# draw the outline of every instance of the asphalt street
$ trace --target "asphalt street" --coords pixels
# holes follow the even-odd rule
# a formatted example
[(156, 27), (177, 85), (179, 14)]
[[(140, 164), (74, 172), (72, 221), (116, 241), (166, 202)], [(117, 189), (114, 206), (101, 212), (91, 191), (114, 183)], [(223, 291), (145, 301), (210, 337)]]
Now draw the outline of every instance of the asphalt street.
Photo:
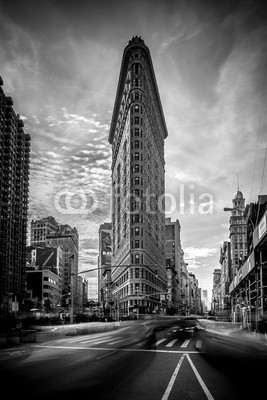
[(178, 327), (174, 325), (155, 330), (152, 334), (140, 324), (136, 324), (113, 331), (86, 335), (65, 336), (17, 348), (7, 350), (2, 355), (1, 360), (2, 392), (6, 391), (8, 398), (13, 399), (19, 395), (29, 399), (80, 399), (88, 398), (92, 399), (137, 400), (166, 400), (189, 399), (229, 400), (258, 398), (263, 388), (262, 379), (255, 371), (255, 366), (251, 365), (251, 372), (243, 369), (240, 363), (234, 364), (225, 360), (211, 360), (201, 351), (199, 335), (192, 330), (182, 334), (178, 332)]

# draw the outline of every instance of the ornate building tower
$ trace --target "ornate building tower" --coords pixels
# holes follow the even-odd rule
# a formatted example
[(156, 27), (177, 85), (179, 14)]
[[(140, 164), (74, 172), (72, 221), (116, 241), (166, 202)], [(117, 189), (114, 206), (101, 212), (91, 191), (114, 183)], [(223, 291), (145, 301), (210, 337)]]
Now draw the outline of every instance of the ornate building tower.
[(247, 222), (244, 216), (245, 204), (245, 200), (241, 191), (240, 192), (239, 188), (232, 201), (232, 206), (233, 210), (231, 211), (230, 224), (229, 228), (230, 232), (229, 236), (231, 243), (231, 252), (232, 270), (231, 277), (233, 278), (235, 273), (239, 268), (243, 260), (247, 255)]
[(166, 276), (164, 246), (165, 242), (165, 217), (164, 204), (165, 182), (164, 140), (168, 135), (149, 49), (140, 37), (135, 36), (129, 42), (124, 51), (108, 141), (112, 146), (112, 274), (114, 302), (119, 308), (119, 314), (159, 312), (166, 306), (163, 296), (166, 289)]

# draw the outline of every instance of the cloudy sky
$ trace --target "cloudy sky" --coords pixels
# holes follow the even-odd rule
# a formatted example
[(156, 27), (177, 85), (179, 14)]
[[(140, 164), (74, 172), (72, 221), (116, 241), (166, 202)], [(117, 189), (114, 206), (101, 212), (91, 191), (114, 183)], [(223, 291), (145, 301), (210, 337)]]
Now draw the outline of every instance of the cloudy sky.
[[(189, 270), (195, 273), (201, 287), (211, 294), (213, 270), (219, 267), (219, 254), (222, 243), (229, 238), (229, 215), (222, 210), (230, 205), (238, 184), (247, 202), (256, 202), (258, 194), (267, 194), (265, 156), (266, 150), (267, 22), (266, 1), (236, 0), (95, 0), (0, 0), (0, 74), (4, 81), (4, 92), (13, 98), (15, 111), (24, 119), (26, 132), (30, 134), (32, 139), (29, 220), (53, 215), (59, 223), (66, 223), (77, 228), (80, 236), (80, 271), (97, 266), (99, 225), (110, 220), (111, 148), (107, 140), (124, 47), (134, 35), (141, 36), (150, 50), (169, 135), (165, 142), (167, 210), (166, 216), (181, 222), (181, 240)], [(96, 296), (96, 274), (92, 272), (83, 276), (89, 279), (90, 297)]]

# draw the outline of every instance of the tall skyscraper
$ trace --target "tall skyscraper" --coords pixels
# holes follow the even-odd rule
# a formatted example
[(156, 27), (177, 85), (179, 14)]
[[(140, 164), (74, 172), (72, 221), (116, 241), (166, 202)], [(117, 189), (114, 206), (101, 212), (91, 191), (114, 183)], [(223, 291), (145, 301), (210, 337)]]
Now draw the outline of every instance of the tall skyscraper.
[(26, 293), (26, 271), (27, 222), (28, 216), (30, 147), (31, 136), (24, 132), (24, 125), (23, 121), (13, 108), (13, 101), (11, 97), (7, 97), (2, 89), (3, 81), (0, 76), (0, 237), (1, 241), (0, 252), (0, 296), (1, 310), (3, 313), (11, 311), (12, 302), (17, 311), (19, 302), (20, 304)]
[(149, 49), (140, 37), (134, 36), (124, 50), (109, 136), (109, 142), (112, 146), (112, 264), (111, 275), (114, 286), (113, 292), (121, 314), (158, 312), (166, 306), (162, 295), (166, 290), (165, 243), (165, 214), (164, 205), (165, 183), (164, 141), (168, 135), (156, 80)]

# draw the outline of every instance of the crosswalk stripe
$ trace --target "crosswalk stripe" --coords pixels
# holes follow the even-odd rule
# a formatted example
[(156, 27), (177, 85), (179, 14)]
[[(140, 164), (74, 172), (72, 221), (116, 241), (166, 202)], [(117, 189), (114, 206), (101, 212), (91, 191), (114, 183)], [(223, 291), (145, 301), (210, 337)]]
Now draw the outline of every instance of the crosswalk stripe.
[[(104, 339), (94, 340), (89, 340), (82, 342), (81, 341), (81, 345), (83, 343), (89, 343), (96, 344), (103, 343), (107, 343), (111, 340), (113, 339), (111, 338), (102, 338)], [(116, 339), (121, 339), (122, 338), (118, 338)], [(122, 340), (118, 340), (120, 341)], [(113, 343), (115, 343), (114, 341)]]
[(200, 338), (198, 341), (197, 339), (196, 347), (198, 350), (202, 350), (202, 341)]
[(189, 339), (185, 340), (181, 346), (183, 348), (187, 347), (189, 343), (191, 340), (192, 339)]
[(175, 344), (178, 339), (174, 339), (170, 341), (166, 346), (166, 347), (170, 347), (174, 345), (174, 342)]
[(166, 338), (162, 338), (164, 339), (161, 339), (155, 343), (156, 346), (160, 344), (164, 341), (168, 339)]
[(112, 342), (107, 343), (108, 345), (112, 345), (126, 340), (128, 339), (119, 339), (121, 340), (117, 340)]
[(79, 338), (78, 340), (78, 337), (76, 341), (72, 340), (71, 343), (75, 343), (75, 342), (83, 344), (81, 343), (92, 343), (99, 342), (99, 340), (102, 342), (104, 342), (111, 339), (113, 337), (109, 336), (108, 337), (104, 337), (100, 339), (101, 338), (91, 339)]

